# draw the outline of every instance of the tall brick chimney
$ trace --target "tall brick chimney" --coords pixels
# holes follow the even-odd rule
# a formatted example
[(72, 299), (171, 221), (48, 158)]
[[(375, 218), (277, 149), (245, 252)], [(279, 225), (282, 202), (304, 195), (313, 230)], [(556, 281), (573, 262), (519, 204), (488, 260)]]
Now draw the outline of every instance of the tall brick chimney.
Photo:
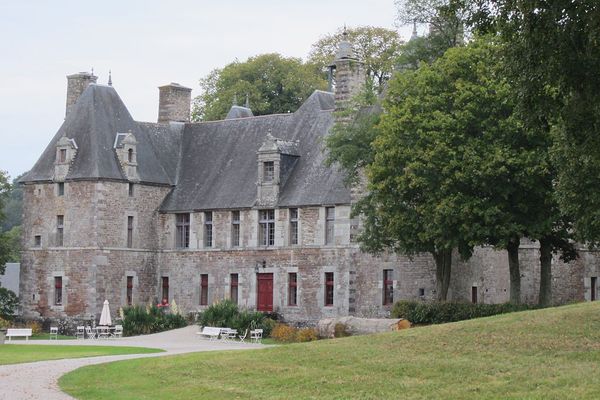
[(91, 73), (85, 72), (81, 72), (79, 73), (67, 76), (68, 83), (67, 86), (66, 111), (65, 117), (69, 114), (72, 107), (76, 102), (85, 89), (92, 83), (96, 83), (98, 77)]
[(344, 29), (343, 38), (339, 45), (333, 65), (335, 72), (335, 88), (334, 92), (335, 100), (335, 109), (339, 110), (347, 108), (348, 102), (363, 89), (365, 82), (365, 72), (364, 63), (358, 59), (354, 50), (347, 38), (347, 33)]
[(190, 122), (191, 93), (192, 89), (183, 86), (177, 83), (170, 83), (170, 84), (159, 87), (159, 102), (158, 121), (159, 123), (172, 121), (183, 122)]

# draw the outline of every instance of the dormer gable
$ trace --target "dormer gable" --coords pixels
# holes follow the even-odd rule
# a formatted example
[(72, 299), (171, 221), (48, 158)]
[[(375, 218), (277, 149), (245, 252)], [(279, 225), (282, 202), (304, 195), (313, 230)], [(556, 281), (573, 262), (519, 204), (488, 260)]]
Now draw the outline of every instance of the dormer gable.
[(287, 141), (276, 138), (269, 132), (257, 153), (258, 172), (257, 191), (257, 205), (273, 207), (277, 205), (279, 198), (279, 192), (294, 166), (299, 156), (298, 142)]
[(117, 133), (115, 137), (114, 148), (124, 174), (129, 181), (139, 181), (139, 177), (137, 169), (137, 141), (133, 133), (129, 132), (125, 133)]
[(70, 168), (71, 164), (75, 157), (78, 148), (74, 139), (67, 138), (66, 136), (62, 136), (58, 141), (56, 145), (56, 149), (54, 167), (54, 172), (53, 181), (62, 182), (65, 180)]

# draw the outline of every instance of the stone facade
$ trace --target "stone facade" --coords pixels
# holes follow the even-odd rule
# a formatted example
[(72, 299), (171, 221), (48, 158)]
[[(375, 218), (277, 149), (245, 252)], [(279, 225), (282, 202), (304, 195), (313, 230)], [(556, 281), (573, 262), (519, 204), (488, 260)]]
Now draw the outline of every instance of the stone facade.
[[(364, 178), (354, 189), (343, 186), (344, 173), (325, 164), (321, 141), (334, 124), (333, 112), (345, 108), (364, 80), (364, 72), (349, 43), (343, 41), (336, 58), (336, 93), (315, 92), (295, 114), (254, 117), (251, 110), (222, 121), (189, 124), (190, 89), (174, 83), (160, 88), (159, 124), (135, 122), (112, 86), (96, 85), (93, 75), (70, 75), (67, 100), (69, 117), (31, 171), (22, 180), (24, 191), (23, 245), (20, 288), (23, 316), (88, 321), (98, 317), (105, 299), (110, 301), (114, 313), (119, 306), (157, 302), (164, 297), (175, 301), (184, 312), (196, 312), (223, 298), (234, 298), (243, 307), (276, 312), (293, 323), (312, 323), (321, 318), (345, 316), (377, 317), (389, 315), (393, 302), (402, 299), (435, 299), (435, 263), (429, 254), (410, 258), (394, 254), (369, 255), (361, 252), (356, 240), (361, 220), (351, 217), (351, 208), (364, 191)], [(449, 294), (451, 300), (490, 303), (506, 302), (510, 296), (507, 252), (479, 247), (469, 261), (454, 259)], [(597, 299), (600, 254), (582, 249), (580, 259), (568, 264), (553, 259), (553, 294), (556, 303)], [(539, 288), (539, 249), (536, 243), (524, 242), (520, 251), (523, 302), (536, 302)]]

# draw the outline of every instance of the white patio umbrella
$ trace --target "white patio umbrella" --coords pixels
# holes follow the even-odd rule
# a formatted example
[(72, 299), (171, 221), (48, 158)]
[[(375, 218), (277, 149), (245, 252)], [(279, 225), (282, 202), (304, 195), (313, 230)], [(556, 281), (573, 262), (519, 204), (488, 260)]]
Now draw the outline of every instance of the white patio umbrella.
[(103, 304), (103, 308), (101, 314), (99, 324), (101, 326), (108, 326), (112, 325), (112, 322), (110, 314), (109, 304), (108, 300), (105, 300)]

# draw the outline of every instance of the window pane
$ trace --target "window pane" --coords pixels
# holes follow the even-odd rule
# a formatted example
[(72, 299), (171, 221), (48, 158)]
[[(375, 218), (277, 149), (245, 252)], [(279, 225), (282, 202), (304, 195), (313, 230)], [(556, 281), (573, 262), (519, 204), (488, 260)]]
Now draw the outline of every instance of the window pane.
[(201, 274), (201, 278), (200, 297), (200, 305), (207, 305), (208, 303), (208, 274)]
[(297, 273), (289, 273), (288, 276), (288, 305), (291, 306), (296, 306), (297, 304)]
[(238, 304), (238, 274), (231, 274), (230, 277), (230, 298), (233, 303)]
[(54, 278), (55, 288), (55, 299), (54, 304), (57, 305), (62, 305), (62, 277), (56, 277)]
[(268, 162), (264, 162), (263, 165), (263, 179), (265, 182), (269, 182), (273, 181), (274, 177), (274, 162), (270, 161)]
[(335, 208), (333, 207), (327, 207), (326, 210), (326, 232), (325, 243), (328, 244), (334, 244), (334, 232), (335, 212)]
[(331, 272), (327, 273), (325, 273), (325, 306), (333, 306), (334, 296), (334, 274)]

